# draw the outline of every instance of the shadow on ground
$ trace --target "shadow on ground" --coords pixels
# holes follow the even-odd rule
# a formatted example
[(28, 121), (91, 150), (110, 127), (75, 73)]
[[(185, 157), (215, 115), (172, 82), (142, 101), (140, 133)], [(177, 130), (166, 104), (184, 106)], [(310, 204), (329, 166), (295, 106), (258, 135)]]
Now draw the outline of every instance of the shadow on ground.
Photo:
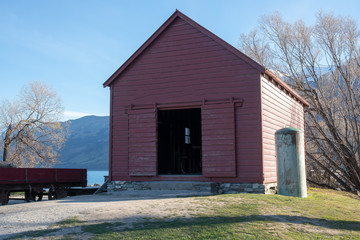
[(146, 221), (146, 219), (142, 222), (136, 223), (133, 228), (128, 228), (122, 229), (121, 226), (123, 226), (127, 219), (119, 219), (119, 221), (114, 223), (109, 223), (89, 224), (79, 221), (79, 223), (74, 226), (63, 226), (59, 225), (60, 228), (32, 231), (8, 235), (0, 236), (0, 239), (12, 239), (28, 237), (38, 237), (55, 235), (57, 236), (61, 236), (60, 230), (67, 233), (64, 235), (72, 234), (81, 235), (82, 233), (101, 234), (119, 232), (126, 232), (146, 230), (171, 229), (177, 228), (196, 227), (202, 228), (205, 227), (211, 227), (216, 225), (240, 223), (249, 223), (253, 222), (264, 223), (277, 223), (275, 222), (306, 225), (310, 225), (318, 227), (323, 227), (328, 229), (343, 230), (360, 231), (360, 221), (338, 221), (313, 218), (299, 216), (279, 215), (247, 215), (249, 216), (229, 217), (224, 216), (212, 217), (198, 217), (190, 219), (176, 218), (170, 221), (168, 220), (155, 220)]

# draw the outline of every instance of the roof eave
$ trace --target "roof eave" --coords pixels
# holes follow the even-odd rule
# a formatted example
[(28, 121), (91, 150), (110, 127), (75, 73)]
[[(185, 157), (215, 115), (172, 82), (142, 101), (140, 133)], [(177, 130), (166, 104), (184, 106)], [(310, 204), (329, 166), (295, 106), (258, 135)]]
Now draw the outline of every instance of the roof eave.
[(269, 77), (273, 79), (275, 81), (282, 87), (292, 95), (298, 100), (306, 107), (308, 107), (311, 105), (297, 93), (287, 84), (278, 77), (273, 73), (270, 70), (266, 69), (264, 73)]

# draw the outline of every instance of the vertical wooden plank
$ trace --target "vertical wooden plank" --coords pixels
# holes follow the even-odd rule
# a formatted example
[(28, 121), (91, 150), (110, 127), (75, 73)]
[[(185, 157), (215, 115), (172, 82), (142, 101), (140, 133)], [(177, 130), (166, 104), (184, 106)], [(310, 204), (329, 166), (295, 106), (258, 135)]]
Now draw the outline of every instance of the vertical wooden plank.
[(235, 116), (233, 103), (226, 103), (222, 104), (204, 105), (202, 108), (202, 151), (203, 157), (202, 161), (203, 169), (203, 175), (207, 177), (236, 177), (236, 173), (235, 128)]
[[(143, 109), (141, 110), (132, 110), (128, 112), (129, 126), (129, 176), (156, 176), (157, 172), (157, 152), (156, 113), (155, 109)], [(142, 137), (142, 133), (146, 133), (146, 137)]]

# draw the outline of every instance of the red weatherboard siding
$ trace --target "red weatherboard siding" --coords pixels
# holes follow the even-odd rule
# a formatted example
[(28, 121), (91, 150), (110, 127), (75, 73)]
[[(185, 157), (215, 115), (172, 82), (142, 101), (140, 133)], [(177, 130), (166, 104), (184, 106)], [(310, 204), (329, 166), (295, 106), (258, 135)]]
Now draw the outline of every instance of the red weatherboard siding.
[(267, 78), (261, 77), (262, 89), (262, 123), (263, 155), (264, 181), (265, 183), (276, 182), (276, 157), (275, 134), (276, 131), (285, 127), (292, 127), (300, 129), (304, 132), (304, 112), (303, 105), (290, 96), (283, 90), (273, 82), (266, 79)]
[[(111, 87), (110, 132), (110, 180), (135, 181), (187, 180), (227, 182), (252, 182), (263, 183), (276, 182), (276, 163), (274, 135), (275, 131), (287, 126), (304, 129), (303, 107), (309, 104), (274, 75), (178, 11), (176, 11), (103, 85)], [(165, 109), (179, 109), (181, 108), (201, 108), (202, 132), (203, 176), (182, 175), (157, 175), (157, 111)], [(293, 97), (302, 102), (295, 101)]]
[[(261, 163), (261, 142), (260, 111), (260, 84), (259, 80), (260, 72), (240, 58), (180, 18), (176, 18), (167, 29), (154, 40), (121, 74), (111, 85), (113, 93), (112, 100), (112, 150), (111, 162), (112, 180), (148, 180), (179, 179), (207, 181), (242, 182), (262, 182)], [(216, 120), (217, 127), (227, 129), (229, 124), (233, 124), (230, 130), (235, 129), (236, 135), (229, 133), (234, 139), (220, 139), (206, 140), (206, 131), (210, 133), (211, 123), (205, 119), (203, 129), (204, 176), (185, 177), (173, 176), (164, 176), (146, 177), (152, 173), (156, 164), (146, 170), (142, 177), (130, 177), (137, 174), (132, 170), (136, 167), (142, 168), (140, 162), (129, 163), (128, 161), (137, 157), (146, 157), (156, 161), (156, 149), (152, 140), (153, 136), (156, 126), (149, 124), (143, 128), (136, 127), (132, 130), (131, 115), (125, 112), (131, 105), (140, 106), (147, 104), (170, 104), (180, 102), (188, 102), (201, 108), (203, 100), (230, 99), (231, 97), (244, 99), (243, 107), (235, 106), (233, 113), (236, 120), (232, 119), (225, 121)], [(236, 149), (224, 147), (223, 145), (230, 145), (236, 137)], [(137, 142), (139, 137), (148, 138), (143, 142)], [(206, 112), (206, 107), (202, 108), (202, 114)], [(147, 166), (144, 162), (143, 172)], [(206, 144), (213, 144), (213, 148)], [(204, 151), (209, 147), (209, 152)], [(214, 172), (217, 167), (219, 172)]]

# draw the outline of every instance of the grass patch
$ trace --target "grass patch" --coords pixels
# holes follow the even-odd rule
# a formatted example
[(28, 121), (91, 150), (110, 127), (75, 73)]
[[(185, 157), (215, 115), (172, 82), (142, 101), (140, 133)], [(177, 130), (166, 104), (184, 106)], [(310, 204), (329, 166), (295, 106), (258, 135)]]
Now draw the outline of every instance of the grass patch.
[[(194, 205), (189, 206), (190, 218), (178, 217), (159, 219), (144, 218), (126, 229), (122, 222), (89, 225), (76, 218), (72, 218), (58, 223), (57, 226), (68, 228), (75, 226), (81, 226), (81, 234), (92, 239), (360, 239), (360, 199), (348, 193), (321, 189), (309, 189), (308, 193), (309, 197), (305, 199), (275, 195), (247, 194), (231, 194), (192, 198)], [(79, 235), (71, 235), (62, 236), (71, 239), (76, 239)], [(41, 234), (45, 236), (52, 233), (39, 231), (34, 234)]]
[(70, 218), (59, 222), (52, 226), (70, 227), (73, 226), (78, 226), (85, 223), (84, 221), (79, 220), (79, 218), (77, 217), (72, 217), (74, 218)]
[(92, 239), (360, 239), (360, 201), (351, 194), (329, 190), (317, 189), (309, 189), (309, 197), (305, 199), (275, 195), (247, 194), (233, 194), (202, 197), (195, 197), (196, 201), (207, 210), (200, 213), (196, 213), (189, 219), (162, 220), (150, 221), (134, 224), (133, 228), (126, 229), (119, 231), (109, 229), (107, 233), (96, 234)]
[(221, 218), (197, 218), (190, 221), (178, 220), (167, 222), (161, 221), (135, 224), (133, 228), (120, 231), (109, 231), (106, 233), (99, 234), (90, 239), (166, 239), (359, 239), (359, 236), (351, 234), (341, 234), (337, 235), (309, 232), (290, 227), (284, 228), (280, 228), (271, 221), (268, 221), (251, 216), (246, 217)]
[(119, 222), (117, 223), (106, 223), (91, 225), (82, 226), (82, 228), (81, 228), (83, 232), (86, 232), (94, 234), (106, 234), (106, 233), (114, 231), (125, 224)]

